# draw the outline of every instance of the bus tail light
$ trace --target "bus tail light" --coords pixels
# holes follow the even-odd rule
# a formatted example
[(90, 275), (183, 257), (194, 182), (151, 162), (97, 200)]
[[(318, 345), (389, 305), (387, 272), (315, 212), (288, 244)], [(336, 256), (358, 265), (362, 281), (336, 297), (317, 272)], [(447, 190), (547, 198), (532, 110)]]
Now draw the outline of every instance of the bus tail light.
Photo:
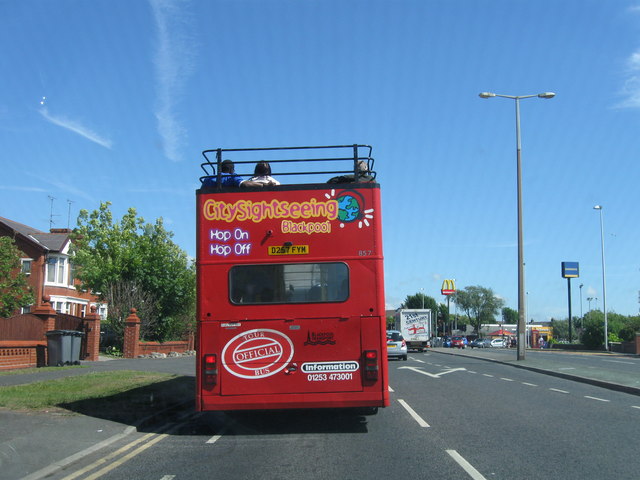
[(364, 367), (365, 379), (370, 381), (378, 379), (379, 370), (378, 363), (378, 352), (374, 350), (368, 350), (364, 352)]
[(216, 384), (217, 382), (218, 371), (217, 356), (216, 354), (208, 354), (204, 356), (204, 382), (207, 384)]

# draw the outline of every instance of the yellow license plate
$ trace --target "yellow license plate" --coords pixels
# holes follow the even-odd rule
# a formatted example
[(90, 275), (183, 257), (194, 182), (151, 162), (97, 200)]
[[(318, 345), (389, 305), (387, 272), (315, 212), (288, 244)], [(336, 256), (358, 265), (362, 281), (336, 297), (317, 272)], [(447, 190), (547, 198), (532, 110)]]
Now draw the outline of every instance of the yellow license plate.
[(309, 254), (309, 245), (285, 245), (281, 246), (268, 246), (268, 255), (304, 255)]

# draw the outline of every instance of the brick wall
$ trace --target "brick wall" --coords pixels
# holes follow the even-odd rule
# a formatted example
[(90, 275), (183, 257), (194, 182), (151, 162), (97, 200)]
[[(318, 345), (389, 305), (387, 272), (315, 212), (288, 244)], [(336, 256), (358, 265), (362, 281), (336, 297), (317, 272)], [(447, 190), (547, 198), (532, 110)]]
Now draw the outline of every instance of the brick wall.
[(189, 341), (172, 341), (163, 343), (157, 342), (140, 342), (138, 351), (140, 355), (145, 355), (153, 353), (162, 353), (167, 354), (171, 352), (183, 353), (189, 349)]
[(41, 367), (46, 365), (46, 341), (13, 341), (0, 341), (0, 370), (4, 370), (26, 368)]

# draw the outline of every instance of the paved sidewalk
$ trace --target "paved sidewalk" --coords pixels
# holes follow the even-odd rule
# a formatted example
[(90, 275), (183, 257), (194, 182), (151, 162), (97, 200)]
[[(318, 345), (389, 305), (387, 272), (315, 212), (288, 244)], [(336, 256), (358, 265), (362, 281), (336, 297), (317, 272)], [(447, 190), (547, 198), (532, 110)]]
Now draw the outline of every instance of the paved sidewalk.
[(620, 391), (640, 396), (640, 357), (636, 355), (621, 354), (602, 352), (571, 352), (559, 350), (535, 350), (531, 349), (526, 351), (524, 360), (518, 362), (516, 349), (473, 349), (467, 348), (463, 350), (439, 347), (430, 349), (430, 352), (452, 355), (461, 355), (512, 366), (598, 386), (604, 388)]
[[(46, 412), (17, 412), (0, 408), (0, 478), (9, 480), (18, 479), (33, 480), (42, 478), (103, 445), (114, 442), (137, 431), (136, 425), (129, 425), (96, 417), (74, 413)], [(161, 372), (195, 377), (195, 357), (176, 357), (157, 359), (118, 359), (94, 362), (81, 362), (81, 366), (74, 368), (53, 368), (41, 369), (32, 373), (18, 373), (0, 376), (0, 388), (10, 386), (53, 380), (65, 377), (90, 374), (96, 372), (119, 370), (131, 370)], [(176, 398), (176, 403), (185, 401), (185, 398)], [(191, 403), (186, 408), (194, 408)]]

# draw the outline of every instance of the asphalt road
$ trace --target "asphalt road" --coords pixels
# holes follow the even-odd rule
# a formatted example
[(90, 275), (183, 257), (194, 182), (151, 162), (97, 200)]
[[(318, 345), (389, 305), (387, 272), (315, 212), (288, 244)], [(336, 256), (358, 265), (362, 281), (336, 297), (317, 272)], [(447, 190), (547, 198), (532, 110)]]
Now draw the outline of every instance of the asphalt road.
[(409, 361), (390, 361), (391, 406), (370, 417), (331, 411), (223, 414), (215, 412), (200, 414), (187, 410), (163, 427), (134, 433), (48, 477), (52, 479), (83, 478), (167, 480), (190, 479), (343, 479), (415, 478), (422, 479), (569, 479), (638, 478), (640, 458), (637, 454), (637, 427), (640, 423), (640, 397), (467, 356), (411, 353)]

